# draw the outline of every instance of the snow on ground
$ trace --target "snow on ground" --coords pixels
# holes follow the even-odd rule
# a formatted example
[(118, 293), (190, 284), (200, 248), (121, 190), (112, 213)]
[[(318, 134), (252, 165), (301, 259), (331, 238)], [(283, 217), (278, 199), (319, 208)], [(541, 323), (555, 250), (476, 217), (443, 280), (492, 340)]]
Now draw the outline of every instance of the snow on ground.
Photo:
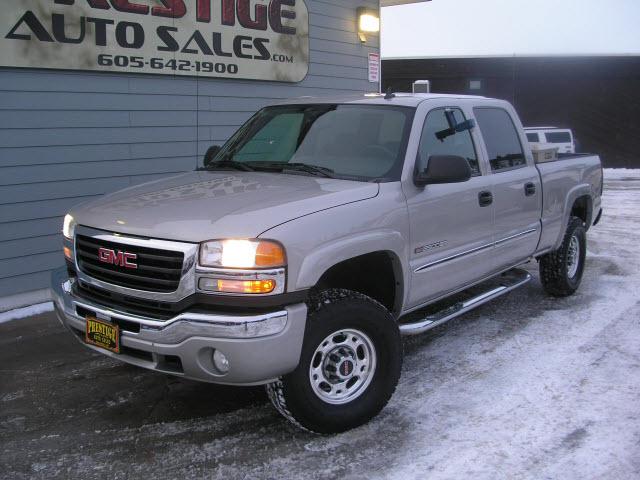
[(14, 320), (27, 318), (43, 313), (53, 311), (53, 302), (45, 302), (43, 303), (37, 304), (26, 307), (15, 309), (0, 313), (0, 324), (3, 323)]
[(10, 322), (0, 328), (0, 478), (111, 478), (388, 479), (640, 479), (640, 210), (640, 171), (607, 172), (602, 223), (590, 230), (588, 262), (581, 290), (569, 299), (553, 299), (542, 293), (535, 264), (529, 265), (535, 280), (522, 288), (426, 334), (406, 341), (404, 370), (396, 393), (382, 414), (367, 425), (341, 435), (317, 436), (299, 431), (278, 417), (259, 388), (242, 389), (193, 383), (127, 366), (81, 348), (48, 314), (30, 322)]
[(606, 180), (618, 180), (623, 179), (636, 180), (640, 180), (640, 169), (633, 169), (619, 168), (615, 169), (611, 168), (606, 168), (608, 169), (604, 169), (604, 175)]

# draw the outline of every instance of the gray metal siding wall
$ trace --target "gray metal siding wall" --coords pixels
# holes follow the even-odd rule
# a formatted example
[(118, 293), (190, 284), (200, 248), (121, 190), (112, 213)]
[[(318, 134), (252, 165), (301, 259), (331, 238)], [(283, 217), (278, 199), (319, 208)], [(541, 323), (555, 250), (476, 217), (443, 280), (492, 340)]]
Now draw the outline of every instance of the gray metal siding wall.
[(367, 53), (378, 51), (378, 39), (372, 37), (364, 46), (359, 42), (355, 28), (357, 6), (377, 7), (377, 2), (345, 0), (306, 0), (310, 16), (310, 57), (309, 72), (305, 80), (297, 84), (188, 78), (166, 76), (0, 69), (0, 297), (47, 287), (50, 270), (63, 264), (60, 233), (62, 217), (71, 206), (105, 193), (170, 174), (194, 169), (209, 145), (224, 142), (255, 110), (278, 99), (301, 96), (372, 91), (378, 87), (367, 81)]

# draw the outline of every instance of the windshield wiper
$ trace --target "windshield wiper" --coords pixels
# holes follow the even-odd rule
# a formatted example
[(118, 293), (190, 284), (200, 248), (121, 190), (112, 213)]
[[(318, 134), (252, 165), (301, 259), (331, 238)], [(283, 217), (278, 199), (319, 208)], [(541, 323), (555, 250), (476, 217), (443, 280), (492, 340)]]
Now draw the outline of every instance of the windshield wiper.
[(203, 168), (204, 170), (225, 169), (231, 169), (243, 171), (252, 172), (256, 170), (246, 163), (229, 160), (223, 160), (221, 161), (213, 162)]
[(284, 170), (294, 170), (301, 171), (329, 178), (336, 178), (334, 170), (329, 168), (315, 165), (302, 163), (272, 162), (260, 162), (259, 167), (258, 166), (258, 162), (256, 162), (256, 167), (276, 168)]

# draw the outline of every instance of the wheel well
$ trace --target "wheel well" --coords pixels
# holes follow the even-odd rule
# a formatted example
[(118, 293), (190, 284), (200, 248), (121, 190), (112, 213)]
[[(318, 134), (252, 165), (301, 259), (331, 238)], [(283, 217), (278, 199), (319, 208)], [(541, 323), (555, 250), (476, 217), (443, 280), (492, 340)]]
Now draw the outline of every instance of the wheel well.
[(571, 211), (571, 215), (582, 219), (586, 227), (589, 228), (591, 222), (592, 214), (592, 201), (589, 196), (585, 195), (576, 199), (572, 207)]
[(322, 276), (316, 285), (317, 290), (324, 290), (330, 288), (342, 288), (362, 293), (378, 301), (392, 313), (399, 311), (402, 300), (402, 278), (399, 261), (393, 252), (379, 251), (352, 258), (341, 262), (328, 269)]

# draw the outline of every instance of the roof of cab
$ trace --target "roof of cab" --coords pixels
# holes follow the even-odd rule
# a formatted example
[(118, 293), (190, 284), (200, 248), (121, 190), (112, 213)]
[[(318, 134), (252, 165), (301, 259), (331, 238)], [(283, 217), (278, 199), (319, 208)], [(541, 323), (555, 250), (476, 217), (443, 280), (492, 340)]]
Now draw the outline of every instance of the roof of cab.
[(354, 95), (317, 97), (307, 96), (288, 99), (277, 102), (276, 105), (316, 104), (378, 104), (402, 106), (416, 107), (425, 100), (447, 98), (458, 99), (487, 99), (486, 97), (465, 95), (451, 94), (415, 93), (394, 93), (392, 98), (385, 100), (385, 94), (375, 93), (365, 93), (367, 94)]

